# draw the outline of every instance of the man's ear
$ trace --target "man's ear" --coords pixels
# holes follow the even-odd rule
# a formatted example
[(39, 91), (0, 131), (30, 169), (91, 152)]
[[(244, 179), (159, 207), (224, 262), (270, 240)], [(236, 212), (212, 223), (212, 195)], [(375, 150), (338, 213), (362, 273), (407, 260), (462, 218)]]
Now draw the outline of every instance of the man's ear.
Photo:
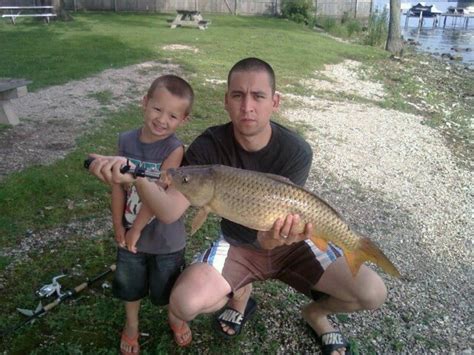
[(228, 92), (225, 93), (224, 104), (224, 108), (227, 112), (228, 110)]
[(273, 95), (272, 99), (273, 103), (273, 109), (274, 111), (278, 110), (280, 104), (280, 100), (281, 96), (279, 92), (275, 92)]
[(142, 107), (145, 111), (148, 101), (148, 96), (146, 95), (145, 94), (142, 100)]

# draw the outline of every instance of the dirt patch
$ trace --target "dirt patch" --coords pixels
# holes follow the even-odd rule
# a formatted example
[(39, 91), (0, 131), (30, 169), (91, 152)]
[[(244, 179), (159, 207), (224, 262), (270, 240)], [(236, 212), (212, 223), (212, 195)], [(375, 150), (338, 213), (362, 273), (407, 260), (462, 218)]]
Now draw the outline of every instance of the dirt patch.
[(190, 51), (194, 53), (200, 52), (199, 51), (199, 49), (195, 47), (186, 45), (176, 44), (170, 44), (172, 45), (167, 45), (162, 47), (163, 50), (174, 51), (182, 51), (180, 50)]
[(4, 177), (8, 172), (19, 171), (31, 165), (47, 165), (62, 157), (75, 148), (75, 139), (85, 132), (96, 127), (105, 117), (104, 110), (115, 112), (133, 103), (139, 104), (142, 96), (150, 84), (153, 78), (165, 73), (182, 74), (177, 65), (154, 62), (147, 62), (118, 69), (109, 69), (95, 76), (79, 81), (73, 81), (61, 86), (55, 86), (29, 93), (25, 96), (12, 101), (15, 110), (20, 118), (20, 125), (0, 131), (0, 155), (9, 159), (8, 167), (4, 164), (0, 166), (0, 179)]

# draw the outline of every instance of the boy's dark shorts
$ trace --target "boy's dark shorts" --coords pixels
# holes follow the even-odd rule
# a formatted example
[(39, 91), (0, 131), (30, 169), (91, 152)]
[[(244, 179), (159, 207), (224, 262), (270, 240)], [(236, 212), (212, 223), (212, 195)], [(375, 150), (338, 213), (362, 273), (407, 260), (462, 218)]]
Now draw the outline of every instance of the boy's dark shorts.
[(149, 295), (153, 304), (158, 305), (164, 305), (168, 304), (171, 290), (176, 280), (185, 266), (184, 249), (174, 253), (157, 255), (138, 252), (134, 254), (123, 248), (118, 247), (115, 276), (113, 282), (113, 295), (118, 298), (124, 301), (137, 301)]

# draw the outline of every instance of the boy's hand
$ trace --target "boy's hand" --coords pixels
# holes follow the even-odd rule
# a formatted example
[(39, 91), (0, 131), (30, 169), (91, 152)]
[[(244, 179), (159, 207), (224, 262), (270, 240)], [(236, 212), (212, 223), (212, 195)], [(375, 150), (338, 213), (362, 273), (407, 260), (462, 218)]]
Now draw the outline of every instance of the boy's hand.
[(284, 245), (288, 245), (308, 239), (311, 237), (313, 230), (311, 223), (306, 224), (302, 233), (297, 231), (301, 230), (300, 224), (301, 220), (299, 215), (295, 214), (296, 215), (287, 215), (285, 219), (279, 218), (276, 220), (272, 228), (268, 232), (258, 231), (257, 238), (261, 247), (265, 249), (272, 249), (278, 246)]
[(140, 231), (135, 230), (133, 227), (127, 231), (125, 235), (125, 240), (126, 246), (129, 251), (133, 253), (137, 253), (136, 244), (140, 236)]
[(115, 241), (119, 247), (126, 248), (125, 229), (122, 225), (117, 225), (119, 226), (114, 226)]

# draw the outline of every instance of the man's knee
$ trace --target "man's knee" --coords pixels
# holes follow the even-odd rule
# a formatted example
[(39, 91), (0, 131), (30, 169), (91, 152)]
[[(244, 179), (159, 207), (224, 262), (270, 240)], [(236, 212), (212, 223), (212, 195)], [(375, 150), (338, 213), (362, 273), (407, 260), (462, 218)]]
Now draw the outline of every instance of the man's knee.
[(359, 293), (359, 302), (363, 309), (369, 310), (373, 310), (379, 308), (385, 301), (387, 297), (387, 289), (382, 279), (374, 272), (374, 276), (372, 276), (363, 289)]
[(178, 279), (174, 286), (170, 296), (170, 308), (175, 315), (183, 319), (190, 319), (211, 307), (225, 297), (230, 291), (230, 287), (218, 272), (210, 266), (203, 264), (194, 264), (184, 271)]

